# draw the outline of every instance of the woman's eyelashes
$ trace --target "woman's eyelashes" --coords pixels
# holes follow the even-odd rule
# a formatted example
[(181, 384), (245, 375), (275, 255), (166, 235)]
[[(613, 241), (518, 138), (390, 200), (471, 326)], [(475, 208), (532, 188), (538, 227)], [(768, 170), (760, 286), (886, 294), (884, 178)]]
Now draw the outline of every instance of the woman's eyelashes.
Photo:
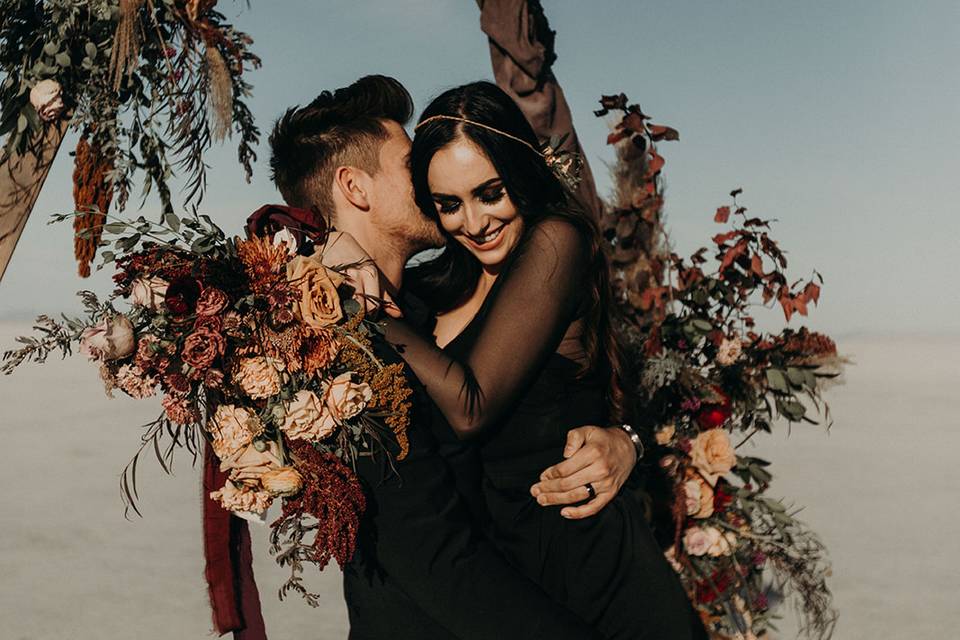
[[(505, 195), (505, 191), (502, 185), (486, 188), (474, 194), (476, 199), (483, 204), (492, 205), (501, 201)], [(437, 207), (438, 212), (442, 214), (451, 214), (456, 212), (460, 208), (462, 201), (458, 198), (442, 196), (434, 196), (434, 200)]]

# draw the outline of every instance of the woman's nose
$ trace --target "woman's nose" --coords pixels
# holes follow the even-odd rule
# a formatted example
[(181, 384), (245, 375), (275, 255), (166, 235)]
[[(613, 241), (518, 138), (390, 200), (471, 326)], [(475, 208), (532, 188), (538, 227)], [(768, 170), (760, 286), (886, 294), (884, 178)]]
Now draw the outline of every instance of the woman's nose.
[(490, 221), (489, 217), (477, 211), (475, 207), (468, 205), (464, 207), (465, 218), (464, 223), (464, 229), (467, 234), (477, 237), (485, 235), (486, 232), (490, 225)]

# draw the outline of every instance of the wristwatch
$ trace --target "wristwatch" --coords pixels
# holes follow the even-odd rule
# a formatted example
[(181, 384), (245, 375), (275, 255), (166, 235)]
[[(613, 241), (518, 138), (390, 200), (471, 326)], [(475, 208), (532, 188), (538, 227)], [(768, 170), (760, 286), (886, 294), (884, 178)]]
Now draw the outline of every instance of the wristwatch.
[(639, 435), (633, 427), (629, 424), (620, 424), (615, 426), (624, 431), (628, 436), (635, 447), (638, 461), (642, 458), (645, 452), (645, 448)]

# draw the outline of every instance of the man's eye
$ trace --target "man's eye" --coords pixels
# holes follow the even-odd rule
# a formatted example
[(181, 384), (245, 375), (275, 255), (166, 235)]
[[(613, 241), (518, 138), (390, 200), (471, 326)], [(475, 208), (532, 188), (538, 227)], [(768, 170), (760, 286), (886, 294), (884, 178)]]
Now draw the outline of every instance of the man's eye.
[(493, 191), (486, 192), (481, 195), (480, 199), (482, 203), (489, 204), (493, 204), (500, 201), (504, 197), (505, 193), (503, 188), (500, 188)]

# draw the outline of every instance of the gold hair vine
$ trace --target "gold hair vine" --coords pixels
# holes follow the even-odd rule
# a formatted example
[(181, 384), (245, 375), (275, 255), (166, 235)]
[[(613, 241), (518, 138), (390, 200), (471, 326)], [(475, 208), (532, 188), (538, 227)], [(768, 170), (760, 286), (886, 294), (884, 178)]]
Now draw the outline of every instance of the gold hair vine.
[(554, 136), (542, 151), (527, 141), (497, 128), (462, 117), (442, 114), (438, 114), (427, 118), (416, 125), (414, 131), (418, 130), (427, 123), (438, 120), (447, 120), (460, 122), (484, 129), (511, 139), (524, 145), (542, 157), (548, 166), (563, 183), (572, 191), (576, 191), (580, 181), (580, 173), (582, 166), (582, 160), (578, 154), (562, 148), (569, 134), (559, 137)]

